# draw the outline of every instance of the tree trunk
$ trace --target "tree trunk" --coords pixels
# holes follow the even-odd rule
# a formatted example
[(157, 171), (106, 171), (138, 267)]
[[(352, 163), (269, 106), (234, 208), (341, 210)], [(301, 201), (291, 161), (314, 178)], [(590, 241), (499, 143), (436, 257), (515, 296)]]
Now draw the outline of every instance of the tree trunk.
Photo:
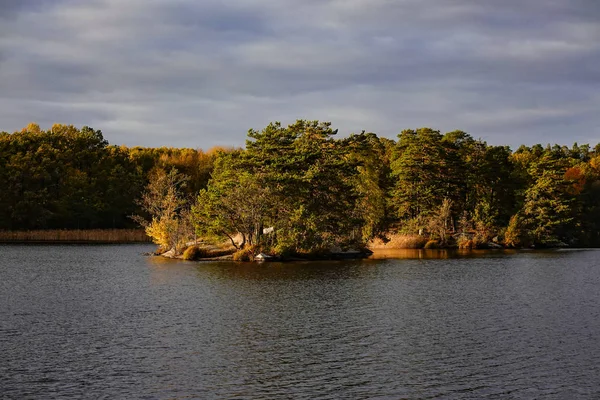
[(231, 242), (234, 247), (235, 248), (239, 250), (241, 248), (237, 246), (233, 238), (229, 234), (225, 233), (224, 232), (225, 236), (227, 236), (230, 240)]

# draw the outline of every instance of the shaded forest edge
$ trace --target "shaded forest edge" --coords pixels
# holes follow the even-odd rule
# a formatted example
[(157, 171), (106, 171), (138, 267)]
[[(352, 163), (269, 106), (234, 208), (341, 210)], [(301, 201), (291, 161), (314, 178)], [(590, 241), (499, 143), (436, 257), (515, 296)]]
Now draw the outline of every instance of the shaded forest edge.
[(372, 248), (388, 248), (591, 247), (600, 247), (600, 145), (544, 145), (522, 146), (514, 152), (508, 146), (492, 146), (460, 130), (444, 133), (428, 128), (403, 130), (394, 141), (365, 131), (339, 139), (330, 123), (301, 120), (288, 126), (273, 122), (260, 131), (249, 130), (245, 148), (215, 148), (210, 150), (111, 146), (99, 130), (57, 124), (45, 131), (34, 123), (15, 133), (0, 132), (0, 231), (7, 235), (14, 231), (133, 229), (141, 226), (163, 252), (191, 259), (229, 256), (241, 260), (254, 259), (258, 254), (292, 258), (324, 257)]

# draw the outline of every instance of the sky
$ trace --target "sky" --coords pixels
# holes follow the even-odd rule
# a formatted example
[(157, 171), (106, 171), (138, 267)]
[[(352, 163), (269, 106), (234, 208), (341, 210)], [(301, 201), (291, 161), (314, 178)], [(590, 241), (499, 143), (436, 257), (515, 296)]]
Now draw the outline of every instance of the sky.
[(460, 129), (493, 145), (507, 145), (559, 143), (600, 143), (600, 0), (4, 0), (0, 0), (0, 130), (13, 132), (35, 121), (47, 130), (54, 122), (100, 129), (111, 144), (205, 148), (244, 145), (248, 129), (262, 129), (272, 120), (287, 124), (299, 119), (330, 121), (342, 136), (363, 130), (394, 139), (402, 129), (429, 127), (445, 132)]

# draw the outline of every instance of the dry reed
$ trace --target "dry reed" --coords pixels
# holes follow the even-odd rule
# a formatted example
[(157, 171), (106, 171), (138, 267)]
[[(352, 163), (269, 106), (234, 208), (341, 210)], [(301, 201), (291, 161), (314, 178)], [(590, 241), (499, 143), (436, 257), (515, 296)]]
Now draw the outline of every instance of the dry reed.
[(50, 243), (54, 242), (65, 243), (130, 243), (151, 242), (150, 238), (148, 237), (143, 229), (95, 229), (91, 230), (43, 230), (21, 231), (0, 231), (0, 242), (20, 242), (25, 243), (29, 242)]
[(371, 250), (400, 249), (419, 249), (424, 247), (428, 240), (426, 237), (417, 235), (403, 234), (388, 234), (387, 237), (390, 241), (385, 242), (379, 238), (374, 239), (368, 243), (367, 247)]

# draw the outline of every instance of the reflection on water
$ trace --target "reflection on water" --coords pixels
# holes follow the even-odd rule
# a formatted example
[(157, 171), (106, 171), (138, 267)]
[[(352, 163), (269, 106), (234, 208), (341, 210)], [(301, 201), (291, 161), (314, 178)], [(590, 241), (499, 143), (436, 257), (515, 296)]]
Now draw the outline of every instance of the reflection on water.
[(437, 259), (460, 258), (491, 257), (515, 254), (516, 250), (476, 250), (454, 249), (384, 249), (380, 250), (375, 250), (373, 254), (368, 258), (373, 259)]
[(15, 398), (302, 398), (473, 398), (600, 398), (597, 361), (600, 354), (600, 265), (597, 251), (476, 251), (466, 252), (405, 250), (367, 260), (259, 264), (224, 262), (193, 263), (141, 256), (148, 246), (0, 246), (0, 302), (0, 397)]

